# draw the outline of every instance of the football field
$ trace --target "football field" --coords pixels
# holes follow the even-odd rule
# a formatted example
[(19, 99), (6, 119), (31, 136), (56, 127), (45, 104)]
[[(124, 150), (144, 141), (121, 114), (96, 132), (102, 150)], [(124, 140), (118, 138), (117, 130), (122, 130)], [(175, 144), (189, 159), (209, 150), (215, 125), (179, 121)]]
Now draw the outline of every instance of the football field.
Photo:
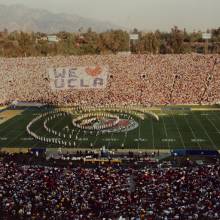
[[(108, 149), (146, 149), (153, 150), (164, 149), (168, 150), (173, 149), (211, 149), (213, 150), (220, 149), (220, 108), (208, 107), (192, 107), (186, 108), (166, 108), (160, 107), (148, 109), (134, 110), (116, 109), (102, 109), (89, 111), (89, 113), (94, 112), (94, 115), (88, 115), (88, 111), (69, 109), (28, 108), (24, 109), (5, 109), (0, 112), (0, 148), (28, 148), (37, 147), (56, 148), (60, 147), (82, 149), (100, 148), (104, 146)], [(96, 124), (105, 123), (107, 127), (109, 122), (115, 120), (113, 115), (116, 115), (121, 127), (118, 125), (108, 130), (103, 128), (104, 132), (101, 129), (97, 130), (90, 130), (86, 127), (83, 128), (74, 126), (73, 121), (75, 118), (77, 122), (90, 124), (93, 120)], [(30, 122), (34, 122), (30, 126), (30, 130), (31, 134), (27, 132), (27, 127)], [(150, 116), (154, 113), (158, 118)], [(103, 116), (99, 116), (102, 112)]]

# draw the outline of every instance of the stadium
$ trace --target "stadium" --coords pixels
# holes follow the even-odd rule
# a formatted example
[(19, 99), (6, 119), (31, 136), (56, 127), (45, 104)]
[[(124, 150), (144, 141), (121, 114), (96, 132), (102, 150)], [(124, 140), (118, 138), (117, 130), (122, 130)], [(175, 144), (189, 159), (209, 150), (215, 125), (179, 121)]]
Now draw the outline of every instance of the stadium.
[[(6, 5), (0, 4), (0, 191), (0, 220), (187, 220), (220, 220), (220, 45), (219, 10), (220, 4), (215, 0), (211, 3), (207, 1), (187, 0), (178, 3), (174, 0), (154, 0), (127, 1), (74, 0), (52, 1), (15, 0), (23, 5), (1, 0)], [(170, 27), (174, 23), (179, 26)], [(28, 8), (33, 5), (37, 8)]]
[[(104, 147), (110, 150), (126, 149), (131, 150), (153, 150), (151, 151), (181, 149), (218, 150), (220, 146), (219, 102), (220, 98), (219, 83), (220, 59), (218, 55), (127, 55), (100, 55), (98, 56), (83, 56), (40, 58), (25, 58), (21, 59), (13, 58), (2, 62), (1, 68), (4, 90), (1, 94), (2, 105), (6, 105), (1, 111), (1, 148), (32, 148), (36, 147), (53, 148), (98, 149)], [(78, 71), (85, 71), (85, 75), (78, 76)], [(98, 84), (93, 85), (95, 80), (99, 80)], [(15, 75), (19, 75), (18, 80)]]
[[(77, 193), (86, 193), (86, 198), (89, 205), (84, 211), (76, 208), (76, 203), (69, 204), (74, 184), (68, 189), (67, 200), (63, 199), (62, 210), (58, 205), (52, 215), (56, 212), (68, 219), (89, 215), (88, 219), (100, 219), (101, 217), (122, 218), (141, 216), (156, 217), (165, 216), (186, 218), (189, 214), (186, 208), (184, 213), (170, 209), (156, 207), (153, 209), (148, 206), (152, 194), (158, 191), (151, 190), (145, 191), (150, 199), (142, 203), (140, 211), (137, 207), (138, 203), (134, 196), (143, 199), (141, 193), (145, 193), (143, 186), (151, 183), (156, 178), (166, 184), (169, 180), (169, 168), (175, 176), (174, 182), (179, 180), (183, 171), (192, 181), (187, 187), (193, 184), (193, 172), (190, 167), (199, 166), (198, 175), (206, 182), (206, 178), (200, 173), (219, 175), (215, 168), (219, 162), (220, 130), (219, 102), (220, 98), (219, 87), (220, 59), (219, 55), (203, 55), (197, 54), (175, 55), (149, 55), (121, 54), (114, 55), (59, 56), (42, 58), (38, 57), (22, 58), (2, 58), (0, 70), (1, 79), (0, 144), (2, 159), (0, 163), (0, 168), (5, 175), (11, 169), (12, 176), (5, 179), (3, 185), (12, 180), (15, 173), (20, 173), (24, 165), (28, 166), (29, 174), (38, 176), (40, 183), (46, 184), (43, 188), (45, 194), (50, 197), (49, 189), (58, 190), (56, 183), (63, 185), (62, 179), (66, 182), (69, 177), (60, 173), (65, 167), (69, 167), (69, 172), (76, 172), (76, 177), (71, 176), (72, 181), (76, 181), (79, 175), (82, 180), (75, 185), (81, 184), (85, 186), (73, 191)], [(15, 211), (13, 213), (4, 205), (9, 203), (0, 202), (3, 216), (14, 217), (47, 216), (48, 219), (53, 207), (51, 201), (47, 206), (47, 211), (41, 212), (39, 208), (29, 208), (25, 211), (12, 203)], [(109, 198), (114, 198), (117, 191), (121, 199), (108, 204), (96, 200), (105, 198), (99, 194), (90, 197), (88, 189), (98, 183), (103, 191), (106, 186), (114, 189), (108, 191)], [(218, 219), (218, 204), (209, 218), (206, 210), (197, 211), (202, 219)], [(117, 183), (121, 183), (122, 191), (110, 181), (113, 176)], [(172, 167), (159, 169), (161, 173), (160, 177), (153, 171), (159, 167)], [(22, 174), (18, 179), (21, 183), (29, 178)], [(37, 173), (40, 168), (46, 179), (42, 178)], [(130, 211), (126, 210), (127, 201), (131, 201)], [(189, 196), (186, 200), (192, 205), (194, 200)], [(109, 183), (99, 182), (104, 178), (108, 178)], [(4, 198), (5, 192), (0, 190), (0, 198)], [(91, 182), (87, 186), (87, 176), (90, 176)], [(77, 196), (78, 204), (85, 205)], [(31, 185), (27, 185), (25, 191), (29, 191)], [(170, 195), (170, 199), (175, 191), (173, 187)], [(156, 195), (159, 200), (164, 201), (163, 197)], [(197, 187), (201, 187), (202, 182), (198, 182)], [(38, 204), (36, 199), (30, 204)], [(33, 186), (38, 192), (41, 188)], [(170, 206), (177, 207), (171, 201)], [(47, 172), (54, 174), (48, 176)], [(95, 187), (92, 192), (97, 192)], [(198, 217), (192, 212), (193, 217)], [(128, 194), (124, 195), (124, 189)], [(67, 207), (72, 207), (74, 211)]]

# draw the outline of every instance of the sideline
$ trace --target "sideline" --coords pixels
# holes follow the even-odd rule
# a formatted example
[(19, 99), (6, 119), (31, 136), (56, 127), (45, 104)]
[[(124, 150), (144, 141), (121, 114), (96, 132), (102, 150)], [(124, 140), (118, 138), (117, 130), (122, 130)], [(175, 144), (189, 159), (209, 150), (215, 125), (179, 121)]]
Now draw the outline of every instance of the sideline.
[(0, 112), (0, 125), (16, 116), (21, 115), (24, 110), (5, 110), (7, 111), (2, 110), (4, 111)]

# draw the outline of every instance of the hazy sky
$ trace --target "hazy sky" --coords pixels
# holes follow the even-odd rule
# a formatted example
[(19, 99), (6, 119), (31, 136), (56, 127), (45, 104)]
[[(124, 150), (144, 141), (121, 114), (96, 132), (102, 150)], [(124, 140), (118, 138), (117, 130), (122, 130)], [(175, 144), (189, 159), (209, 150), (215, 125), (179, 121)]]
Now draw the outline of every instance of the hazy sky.
[(158, 29), (165, 30), (169, 30), (172, 26), (176, 25), (182, 28), (187, 28), (190, 32), (194, 29), (198, 30), (199, 29), (203, 31), (209, 28), (216, 27), (220, 27), (220, 0), (0, 0), (0, 3), (5, 4), (22, 4), (34, 8), (42, 8), (54, 12), (76, 14), (84, 17), (95, 18), (95, 19), (109, 21), (116, 24), (130, 28), (136, 27), (145, 30), (153, 30)]

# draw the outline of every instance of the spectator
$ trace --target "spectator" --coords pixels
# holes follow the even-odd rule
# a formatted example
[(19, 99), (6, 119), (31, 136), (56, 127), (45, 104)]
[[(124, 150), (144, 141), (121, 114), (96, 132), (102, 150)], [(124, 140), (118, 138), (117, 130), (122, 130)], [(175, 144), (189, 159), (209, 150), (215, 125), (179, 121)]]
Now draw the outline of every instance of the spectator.
[[(39, 102), (51, 104), (80, 105), (100, 106), (107, 105), (124, 105), (141, 104), (145, 105), (168, 104), (200, 104), (201, 102), (207, 104), (213, 104), (220, 101), (220, 93), (219, 89), (220, 77), (220, 59), (219, 55), (204, 55), (189, 54), (185, 55), (132, 55), (128, 56), (110, 55), (77, 56), (63, 57), (59, 56), (42, 58), (38, 57), (26, 58), (0, 58), (0, 76), (1, 80), (0, 87), (0, 104), (4, 105), (16, 100), (22, 101)], [(98, 89), (53, 91), (50, 87), (48, 72), (49, 67), (82, 66), (95, 65), (97, 64), (109, 66), (109, 77), (107, 87), (102, 90)]]
[(5, 162), (0, 162), (0, 215), (3, 219), (106, 219), (154, 219), (158, 220), (173, 219), (199, 219), (203, 220), (216, 219), (220, 219), (220, 165), (210, 165), (197, 167), (179, 168), (153, 169), (141, 170), (105, 167), (100, 167), (95, 169), (77, 168), (71, 169), (34, 166), (22, 166), (10, 161)]

